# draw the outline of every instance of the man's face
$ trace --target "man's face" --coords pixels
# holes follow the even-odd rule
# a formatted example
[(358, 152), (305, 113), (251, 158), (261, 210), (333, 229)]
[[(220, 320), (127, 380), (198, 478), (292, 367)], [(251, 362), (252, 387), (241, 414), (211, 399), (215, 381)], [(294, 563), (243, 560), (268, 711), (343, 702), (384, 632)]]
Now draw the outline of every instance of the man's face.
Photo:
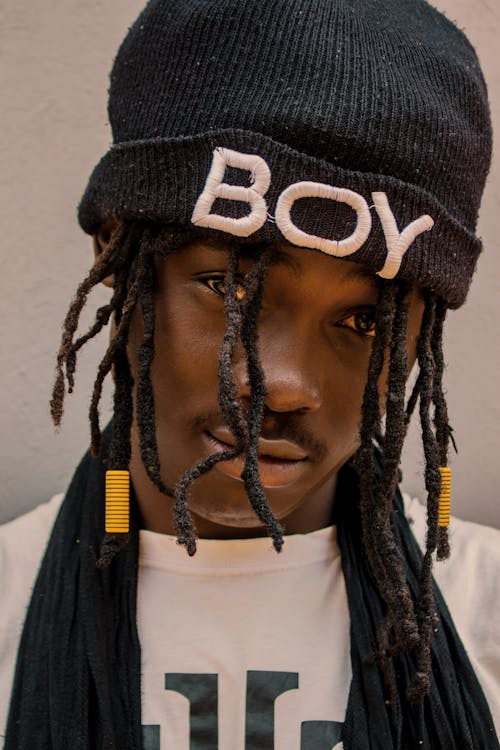
[[(305, 249), (282, 246), (266, 277), (258, 328), (258, 350), (268, 392), (259, 449), (259, 473), (271, 508), (288, 533), (309, 531), (327, 525), (331, 517), (336, 473), (357, 449), (362, 400), (374, 331), (372, 322), (378, 297), (378, 280), (357, 264)], [(178, 252), (156, 260), (155, 310), (156, 314), (155, 354), (152, 372), (159, 453), (163, 480), (171, 486), (197, 461), (235, 442), (222, 418), (218, 402), (218, 355), (226, 328), (224, 309), (224, 278), (229, 262), (227, 247), (198, 240)], [(263, 533), (248, 500), (241, 477), (243, 457), (218, 464), (192, 486), (189, 506), (201, 537), (239, 537)], [(146, 475), (139, 453), (137, 431), (134, 425), (131, 471), (145, 527), (172, 533), (170, 500), (158, 492)], [(412, 363), (424, 304), (419, 295), (413, 294), (407, 342)], [(243, 408), (250, 402), (245, 359), (241, 346), (234, 359), (234, 373)], [(134, 375), (137, 367), (137, 352), (142, 336), (141, 314), (136, 310), (129, 337), (129, 355)], [(240, 262), (241, 277), (250, 270), (251, 260), (243, 258)]]

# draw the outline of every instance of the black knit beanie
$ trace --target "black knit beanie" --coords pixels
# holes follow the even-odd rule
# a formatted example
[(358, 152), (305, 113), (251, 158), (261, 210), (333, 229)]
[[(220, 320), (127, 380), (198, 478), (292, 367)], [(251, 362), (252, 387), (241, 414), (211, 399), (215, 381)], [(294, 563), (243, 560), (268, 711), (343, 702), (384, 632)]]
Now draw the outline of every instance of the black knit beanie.
[(438, 292), (452, 308), (464, 302), (482, 244), (475, 234), (479, 204), (490, 162), (491, 132), (486, 90), (476, 54), (461, 31), (423, 0), (151, 0), (128, 34), (119, 51), (111, 75), (109, 114), (115, 143), (94, 170), (78, 210), (82, 229), (92, 234), (105, 219), (149, 219), (189, 226), (200, 234), (226, 232), (244, 242), (280, 239), (365, 264), (385, 278), (403, 278)]

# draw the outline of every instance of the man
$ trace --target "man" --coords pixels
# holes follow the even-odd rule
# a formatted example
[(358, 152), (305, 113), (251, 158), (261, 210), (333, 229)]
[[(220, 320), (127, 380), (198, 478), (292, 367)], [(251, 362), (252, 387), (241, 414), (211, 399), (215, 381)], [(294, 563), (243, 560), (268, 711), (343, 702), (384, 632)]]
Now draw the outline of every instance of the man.
[[(73, 389), (78, 350), (111, 320), (111, 340), (98, 371), (90, 408), (91, 449), (77, 470), (58, 513), (34, 589), (19, 648), (6, 735), (6, 748), (246, 748), (498, 748), (493, 718), (499, 718), (498, 665), (494, 665), (497, 533), (458, 523), (454, 535), (461, 561), (441, 575), (442, 594), (432, 582), (432, 560), (448, 558), (449, 428), (443, 389), (442, 333), (446, 310), (463, 304), (480, 249), (474, 226), (490, 158), (491, 138), (486, 93), (475, 54), (461, 32), (424, 2), (275, 1), (150, 2), (122, 44), (111, 75), (110, 112), (115, 144), (96, 167), (80, 205), (80, 224), (94, 238), (95, 262), (71, 304), (64, 326), (51, 407), (55, 424), (61, 421), (66, 384)], [(397, 487), (399, 461), (407, 424), (418, 402), (426, 461), (427, 517), (415, 502), (404, 505)], [(90, 332), (76, 338), (79, 315), (93, 286), (103, 281), (114, 289), (109, 304), (99, 309)], [(98, 408), (104, 378), (112, 371), (115, 382), (114, 420), (101, 436)], [(58, 503), (19, 522), (25, 535), (45, 540)], [(406, 377), (417, 359), (420, 372), (408, 400), (405, 393)], [(7, 617), (9, 635), (19, 614), (18, 601)], [(13, 559), (11, 536), (5, 535), (6, 563)], [(423, 558), (408, 524), (408, 518), (423, 542)], [(460, 593), (470, 579), (476, 584), (465, 598)], [(29, 590), (26, 572), (19, 587)]]

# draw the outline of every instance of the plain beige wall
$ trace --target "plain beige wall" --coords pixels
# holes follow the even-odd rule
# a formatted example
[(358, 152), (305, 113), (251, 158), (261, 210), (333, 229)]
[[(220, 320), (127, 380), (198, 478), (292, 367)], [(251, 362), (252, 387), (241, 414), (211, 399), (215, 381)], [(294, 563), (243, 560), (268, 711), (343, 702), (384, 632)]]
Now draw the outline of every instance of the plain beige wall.
[[(13, 517), (64, 489), (88, 441), (87, 413), (89, 393), (103, 339), (81, 355), (75, 394), (68, 399), (62, 431), (56, 435), (49, 419), (47, 407), (61, 322), (73, 291), (91, 261), (91, 243), (76, 224), (75, 209), (92, 168), (109, 145), (110, 133), (106, 118), (107, 76), (119, 42), (143, 5), (143, 0), (43, 0), (3, 0), (0, 9), (0, 94), (2, 128), (0, 186), (0, 206), (3, 243), (0, 305), (1, 345), (0, 357), (2, 427), (0, 521)], [(467, 306), (450, 315), (447, 338), (447, 386), (451, 417), (461, 454), (453, 460), (455, 512), (463, 517), (500, 526), (500, 512), (496, 474), (500, 432), (499, 379), (500, 259), (497, 239), (500, 231), (500, 166), (497, 158), (491, 171), (479, 227), (486, 246)], [(465, 29), (478, 50), (489, 85), (494, 121), (500, 133), (500, 68), (499, 64), (500, 4), (497, 0), (440, 0), (436, 4)], [(422, 496), (422, 461), (417, 432), (414, 428), (405, 459), (405, 488)], [(91, 300), (92, 310), (107, 297), (102, 289)], [(103, 420), (110, 414), (110, 388), (104, 398)]]

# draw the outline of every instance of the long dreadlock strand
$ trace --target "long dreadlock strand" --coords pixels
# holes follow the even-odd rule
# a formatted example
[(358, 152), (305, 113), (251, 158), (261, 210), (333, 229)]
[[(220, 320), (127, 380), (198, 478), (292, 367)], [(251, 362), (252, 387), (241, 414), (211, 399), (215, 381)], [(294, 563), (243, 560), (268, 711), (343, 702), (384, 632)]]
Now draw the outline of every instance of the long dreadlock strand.
[[(452, 436), (452, 430), (448, 422), (448, 413), (446, 400), (443, 389), (444, 358), (443, 353), (443, 329), (447, 311), (446, 302), (441, 298), (436, 299), (435, 320), (431, 344), (435, 367), (433, 389), (433, 401), (435, 410), (434, 419), (439, 458), (439, 467), (445, 467), (448, 463), (448, 451), (449, 441)], [(449, 557), (450, 549), (447, 527), (438, 527), (437, 550), (437, 559), (441, 561)]]
[(421, 387), (422, 389), (422, 376), (420, 372), (419, 372), (411, 393), (407, 403), (406, 411), (405, 416), (405, 420), (408, 427), (410, 422), (420, 395)]
[(380, 425), (381, 420), (379, 402), (378, 383), (384, 364), (385, 352), (390, 340), (391, 329), (394, 311), (394, 290), (391, 284), (382, 281), (381, 289), (376, 314), (376, 334), (373, 342), (362, 406), (362, 415), (360, 427), (360, 438), (361, 444), (356, 456), (356, 463), (361, 482), (361, 503), (366, 505), (373, 490), (375, 479), (375, 464), (372, 440), (375, 433), (381, 434)]
[(161, 467), (157, 442), (154, 393), (151, 377), (151, 371), (155, 350), (154, 260), (155, 254), (165, 257), (182, 247), (191, 237), (190, 231), (185, 227), (174, 225), (149, 224), (143, 227), (140, 240), (138, 264), (138, 295), (143, 321), (143, 339), (137, 353), (136, 415), (141, 456), (147, 475), (161, 493), (169, 497), (174, 497), (174, 490), (165, 484), (161, 476)]
[(69, 384), (68, 391), (70, 394), (74, 386), (74, 374), (76, 370), (76, 354), (87, 342), (93, 338), (108, 324), (116, 304), (116, 291), (114, 291), (111, 302), (98, 308), (96, 312), (95, 321), (89, 329), (87, 333), (78, 338), (77, 341), (72, 344), (71, 349), (66, 358), (66, 375)]
[(129, 225), (128, 230), (122, 236), (122, 242), (115, 245), (115, 255), (113, 261), (113, 292), (110, 303), (97, 309), (94, 323), (86, 333), (70, 346), (66, 356), (66, 375), (68, 382), (68, 392), (72, 393), (74, 386), (74, 375), (76, 370), (77, 354), (84, 344), (98, 334), (104, 326), (108, 324), (112, 314), (121, 310), (126, 296), (131, 265), (134, 257), (134, 250), (137, 231), (135, 225)]
[(136, 414), (141, 455), (143, 464), (150, 479), (162, 494), (173, 497), (173, 490), (166, 485), (161, 476), (161, 467), (156, 436), (156, 424), (154, 395), (151, 377), (151, 371), (155, 349), (155, 315), (154, 292), (154, 252), (159, 243), (158, 238), (148, 227), (144, 233), (139, 254), (138, 267), (138, 295), (143, 321), (143, 337), (137, 353), (137, 359)]
[(128, 280), (128, 290), (121, 309), (117, 308), (116, 313), (117, 328), (99, 365), (93, 389), (89, 411), (89, 417), (91, 432), (91, 442), (90, 446), (91, 454), (95, 457), (99, 455), (101, 443), (101, 432), (99, 424), (99, 404), (105, 379), (111, 370), (118, 352), (126, 345), (130, 322), (137, 301), (138, 289), (136, 274), (137, 262), (134, 258)]
[[(245, 279), (245, 296), (242, 301), (238, 296), (239, 284), (237, 279), (239, 255), (236, 248), (231, 253), (228, 269), (225, 279), (225, 299), (226, 331), (222, 344), (219, 359), (219, 400), (222, 416), (235, 437), (235, 447), (212, 455), (198, 462), (182, 476), (175, 488), (175, 506), (183, 513), (187, 502), (187, 493), (191, 483), (210, 470), (216, 463), (233, 458), (246, 449), (245, 467), (242, 476), (252, 506), (261, 522), (267, 527), (275, 547), (279, 551), (282, 545), (282, 530), (271, 511), (260, 481), (257, 464), (258, 442), (266, 393), (262, 369), (259, 363), (256, 346), (256, 330), (258, 313), (261, 303), (264, 278), (271, 259), (271, 250), (266, 251), (255, 261), (252, 269)], [(247, 423), (244, 418), (239, 395), (233, 372), (233, 361), (236, 348), (240, 339), (244, 345), (250, 382), (250, 409)], [(179, 542), (186, 543), (180, 535)], [(196, 547), (191, 546), (193, 554)]]
[[(420, 371), (405, 410), (404, 403), (407, 369), (406, 335), (408, 311), (408, 290), (394, 285), (394, 294), (382, 290), (379, 305), (376, 336), (373, 345), (362, 410), (361, 445), (355, 460), (360, 478), (360, 503), (365, 548), (380, 593), (388, 608), (387, 620), (378, 628), (377, 639), (378, 652), (375, 657), (387, 682), (391, 695), (395, 695), (395, 686), (388, 659), (402, 650), (416, 649), (417, 670), (406, 693), (410, 700), (419, 702), (429, 689), (431, 665), (430, 643), (434, 626), (434, 600), (432, 588), (432, 556), (439, 542), (437, 519), (437, 503), (440, 487), (439, 465), (446, 465), (448, 441), (451, 431), (448, 424), (446, 403), (442, 387), (444, 364), (442, 349), (442, 334), (447, 305), (428, 291), (424, 292), (425, 306), (417, 348), (417, 354)], [(428, 531), (418, 590), (415, 618), (413, 601), (406, 581), (400, 553), (388, 554), (396, 546), (392, 529), (388, 521), (388, 512), (394, 491), (403, 441), (412, 414), (420, 398), (419, 408), (426, 465), (426, 486), (428, 494)], [(380, 419), (377, 386), (383, 364), (384, 351), (390, 345), (386, 426), (386, 432), (382, 441), (384, 453), (381, 479), (377, 481), (374, 467), (373, 442), (380, 435)], [(434, 405), (435, 435), (432, 427), (430, 409)], [(394, 641), (389, 637), (394, 630)]]
[(188, 527), (187, 534), (182, 528), (187, 510), (187, 497), (189, 488), (193, 482), (207, 472), (218, 462), (231, 459), (241, 454), (245, 448), (247, 437), (247, 429), (240, 403), (238, 391), (232, 369), (233, 359), (240, 336), (242, 321), (241, 305), (237, 295), (238, 287), (237, 281), (239, 266), (239, 257), (237, 249), (232, 249), (228, 267), (224, 280), (225, 288), (224, 305), (226, 321), (226, 329), (219, 356), (218, 381), (218, 394), (219, 404), (223, 418), (235, 437), (236, 443), (234, 448), (222, 451), (200, 460), (181, 476), (174, 490), (174, 510), (179, 542), (185, 545), (189, 554), (194, 554), (196, 550), (195, 540)]
[[(154, 401), (150, 376), (151, 359), (154, 353), (154, 308), (152, 276), (153, 272), (153, 252), (174, 249), (184, 242), (184, 234), (170, 227), (155, 227), (155, 232), (148, 226), (137, 224), (125, 239), (127, 247), (126, 258), (131, 254), (127, 251), (132, 247), (132, 261), (123, 265), (120, 272), (115, 275), (115, 321), (117, 328), (114, 339), (114, 350), (111, 354), (115, 375), (114, 413), (112, 434), (107, 467), (117, 469), (128, 469), (131, 452), (131, 429), (133, 418), (133, 383), (127, 353), (128, 334), (131, 316), (138, 300), (140, 301), (144, 325), (144, 340), (138, 354), (137, 398), (139, 405), (137, 410), (142, 457), (146, 467), (154, 466), (156, 472), (150, 469), (148, 473), (159, 489), (170, 496), (173, 492), (161, 481), (154, 417)], [(98, 567), (107, 567), (115, 556), (128, 542), (129, 534), (107, 533), (103, 539)], [(157, 241), (160, 235), (163, 240), (167, 235), (167, 248)], [(152, 349), (151, 358), (147, 350), (149, 345)]]
[[(363, 533), (368, 537), (370, 533), (368, 520), (374, 506), (374, 491), (376, 480), (375, 460), (373, 446), (373, 436), (381, 433), (381, 419), (379, 401), (378, 381), (381, 375), (385, 359), (385, 353), (390, 341), (395, 302), (393, 285), (382, 281), (376, 315), (375, 326), (376, 333), (373, 341), (368, 370), (367, 381), (363, 397), (360, 430), (360, 447), (356, 455), (356, 465), (360, 478), (360, 508), (363, 525)], [(370, 560), (375, 574), (375, 567), (381, 571), (375, 560)]]
[(260, 480), (258, 465), (258, 440), (261, 430), (267, 392), (264, 380), (264, 374), (258, 355), (258, 317), (262, 301), (264, 279), (271, 261), (271, 249), (267, 248), (255, 264), (248, 278), (247, 300), (244, 308), (245, 313), (241, 332), (241, 336), (247, 359), (247, 366), (250, 389), (250, 407), (247, 420), (248, 430), (248, 439), (245, 464), (242, 476), (250, 502), (260, 521), (266, 526), (276, 551), (281, 551), (283, 543), (283, 530), (271, 510)]
[(64, 367), (69, 353), (73, 344), (73, 338), (78, 325), (81, 312), (93, 287), (105, 279), (112, 271), (117, 248), (121, 246), (126, 230), (125, 226), (119, 225), (112, 235), (109, 245), (89, 271), (87, 276), (78, 287), (75, 296), (70, 305), (64, 321), (61, 341), (56, 360), (56, 375), (50, 402), (50, 410), (53, 421), (56, 426), (60, 425), (64, 409), (65, 385)]
[[(374, 499), (368, 531), (380, 593), (387, 606), (387, 617), (378, 629), (378, 643), (379, 657), (382, 667), (387, 656), (392, 630), (394, 634), (393, 650), (412, 649), (418, 640), (418, 633), (411, 595), (405, 577), (402, 556), (394, 536), (390, 516), (395, 488), (398, 482), (400, 457), (406, 431), (404, 416), (405, 386), (408, 370), (406, 335), (410, 291), (405, 284), (395, 288), (394, 307), (391, 330), (387, 394), (386, 429), (381, 477), (375, 481)], [(389, 682), (389, 687), (393, 695), (393, 686)]]
[(428, 495), (427, 500), (427, 536), (420, 577), (417, 605), (417, 613), (419, 628), (419, 642), (416, 653), (417, 670), (407, 691), (408, 698), (413, 701), (420, 700), (427, 691), (430, 685), (431, 655), (430, 643), (435, 621), (435, 605), (432, 587), (432, 557), (437, 545), (438, 513), (438, 501), (440, 486), (439, 461), (437, 445), (430, 418), (430, 408), (432, 403), (435, 366), (431, 343), (435, 324), (436, 299), (433, 293), (424, 290), (425, 305), (420, 334), (417, 344), (417, 353), (422, 379), (419, 408), (425, 459), (425, 482)]
[[(115, 387), (114, 398), (114, 415), (111, 440), (108, 458), (108, 469), (117, 470), (128, 470), (131, 452), (131, 428), (133, 416), (133, 402), (132, 395), (133, 381), (128, 360), (125, 340), (115, 353), (114, 362)], [(128, 542), (130, 537), (129, 533), (115, 533), (105, 533), (102, 541), (99, 558), (96, 563), (97, 567), (102, 569), (108, 567), (114, 557)]]
[(239, 264), (239, 256), (237, 248), (231, 251), (228, 269), (225, 279), (225, 287), (224, 308), (227, 326), (220, 352), (218, 375), (218, 399), (222, 415), (226, 423), (235, 437), (236, 443), (235, 450), (240, 454), (246, 446), (248, 438), (247, 427), (241, 406), (239, 393), (233, 372), (233, 362), (236, 350), (241, 337), (241, 332), (243, 321), (243, 307), (238, 295), (240, 286), (238, 282)]
[(398, 290), (395, 302), (396, 308), (393, 324), (386, 404), (386, 425), (383, 460), (382, 476), (380, 482), (380, 492), (386, 500), (383, 511), (386, 516), (389, 512), (392, 504), (397, 481), (397, 472), (400, 462), (401, 452), (406, 432), (405, 425), (405, 386), (408, 375), (408, 355), (406, 343), (406, 337), (410, 296), (411, 292), (407, 285), (401, 284)]
[[(408, 290), (393, 283), (382, 282), (376, 318), (376, 335), (373, 342), (362, 408), (360, 431), (361, 445), (355, 460), (360, 482), (360, 510), (364, 546), (379, 593), (387, 608), (387, 616), (377, 629), (374, 659), (378, 664), (389, 692), (389, 700), (394, 701), (396, 694), (395, 678), (390, 662), (391, 657), (402, 650), (411, 650), (418, 641), (418, 629), (411, 595), (406, 579), (400, 551), (396, 544), (388, 510), (388, 498), (382, 495), (384, 485), (388, 493), (397, 481), (399, 460), (396, 455), (406, 427), (404, 416), (404, 386), (399, 383), (402, 372), (407, 370), (406, 327), (408, 311)], [(389, 425), (400, 419), (396, 442), (392, 444), (387, 430), (383, 441), (385, 450), (388, 441), (389, 460), (379, 481), (375, 465), (374, 439), (380, 432), (379, 380), (383, 369), (387, 350), (390, 346), (387, 402)]]
[[(64, 342), (61, 346), (59, 362), (61, 369), (65, 363), (70, 392), (73, 386), (76, 363), (76, 353), (106, 325), (114, 312), (116, 329), (99, 367), (94, 386), (89, 415), (91, 431), (91, 453), (95, 456), (99, 454), (101, 437), (99, 425), (98, 407), (104, 378), (114, 365), (115, 381), (113, 430), (108, 460), (108, 468), (128, 469), (130, 457), (130, 429), (132, 417), (132, 392), (133, 382), (126, 353), (126, 345), (130, 320), (137, 298), (136, 262), (134, 245), (139, 231), (136, 224), (122, 225), (113, 235), (109, 246), (104, 252), (100, 263), (95, 266), (100, 268), (99, 272), (89, 276), (80, 286), (77, 294), (79, 310), (73, 302), (66, 318), (63, 336)], [(112, 272), (114, 276), (114, 288), (110, 303), (97, 310), (94, 325), (73, 344), (73, 336), (78, 324), (78, 319), (90, 289)], [(130, 535), (113, 533), (104, 535), (97, 566), (101, 568), (107, 567), (117, 553), (127, 542)], [(64, 396), (64, 390), (58, 394), (61, 400)]]
[(396, 542), (391, 523), (391, 513), (394, 495), (399, 477), (399, 467), (402, 448), (406, 432), (405, 409), (405, 388), (408, 371), (408, 358), (406, 338), (410, 293), (408, 285), (402, 284), (397, 288), (391, 338), (386, 405), (386, 429), (381, 477), (376, 484), (376, 500), (370, 528), (373, 545), (384, 552), (379, 556), (379, 564), (384, 570), (383, 576), (380, 582), (381, 593), (388, 606), (387, 627), (394, 632), (394, 649), (410, 649), (415, 646), (418, 640), (418, 633), (412, 598), (405, 576), (402, 555)]
[[(417, 349), (423, 384), (420, 399), (420, 415), (426, 464), (425, 478), (428, 495), (427, 504), (427, 536), (419, 587), (418, 606), (420, 641), (417, 653), (418, 672), (408, 692), (408, 698), (418, 700), (426, 692), (431, 668), (431, 658), (430, 643), (435, 624), (435, 605), (432, 587), (432, 553), (437, 549), (438, 560), (449, 555), (449, 546), (446, 530), (438, 528), (438, 501), (441, 484), (439, 466), (445, 466), (447, 462), (448, 443), (451, 431), (448, 422), (447, 407), (442, 385), (444, 366), (442, 343), (443, 328), (447, 307), (444, 301), (428, 291), (425, 294), (426, 304), (421, 333)], [(431, 403), (435, 406), (434, 417), (435, 435), (432, 428), (430, 416)]]
[(137, 404), (136, 411), (141, 457), (146, 471), (150, 479), (163, 494), (172, 497), (174, 492), (162, 480), (156, 433), (154, 394), (151, 378), (151, 369), (154, 356), (155, 320), (154, 291), (154, 258), (156, 254), (165, 257), (176, 251), (192, 239), (192, 232), (188, 227), (172, 224), (149, 223), (134, 223), (135, 233), (132, 237), (134, 255), (136, 259), (137, 293), (143, 319), (143, 339), (137, 353), (138, 367), (136, 391)]
[(360, 432), (361, 444), (356, 457), (356, 465), (360, 478), (360, 508), (363, 532), (368, 558), (378, 585), (381, 590), (385, 590), (387, 572), (384, 556), (379, 550), (375, 533), (372, 526), (373, 519), (379, 512), (380, 499), (376, 491), (377, 483), (373, 442), (373, 436), (380, 431), (380, 413), (378, 384), (384, 364), (386, 351), (390, 343), (395, 312), (395, 285), (386, 282), (382, 283), (376, 318), (376, 334), (374, 338), (368, 369), (368, 376), (363, 399)]

